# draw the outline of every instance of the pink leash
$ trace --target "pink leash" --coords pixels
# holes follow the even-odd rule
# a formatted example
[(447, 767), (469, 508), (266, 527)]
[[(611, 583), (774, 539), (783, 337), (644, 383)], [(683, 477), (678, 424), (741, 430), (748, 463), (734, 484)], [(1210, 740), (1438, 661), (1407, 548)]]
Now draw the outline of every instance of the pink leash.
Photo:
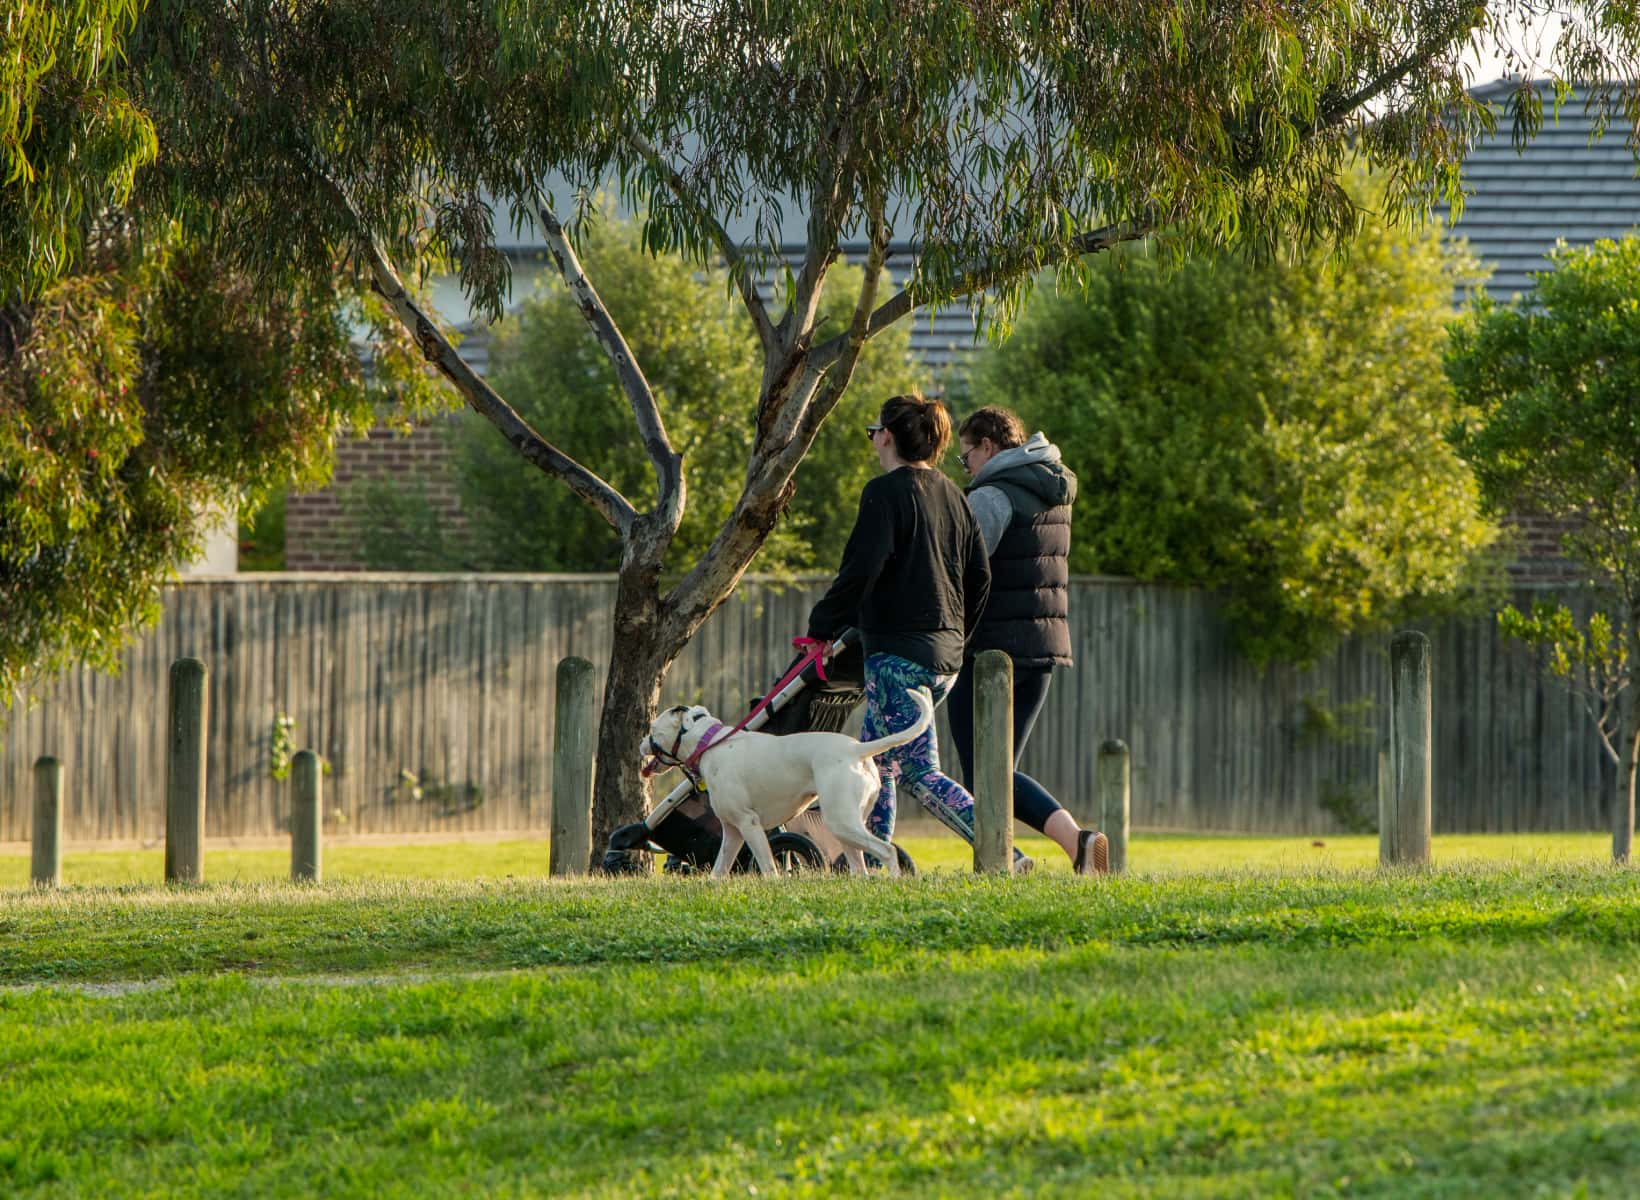
[(750, 721), (766, 708), (770, 701), (795, 679), (812, 663), (816, 665), (818, 679), (826, 681), (824, 657), (828, 644), (820, 640), (807, 637), (792, 638), (793, 647), (807, 651), (742, 720), (720, 738), (716, 736), (722, 725), (716, 722), (708, 731), (682, 766), (686, 774), (694, 775), (705, 752), (743, 730)]

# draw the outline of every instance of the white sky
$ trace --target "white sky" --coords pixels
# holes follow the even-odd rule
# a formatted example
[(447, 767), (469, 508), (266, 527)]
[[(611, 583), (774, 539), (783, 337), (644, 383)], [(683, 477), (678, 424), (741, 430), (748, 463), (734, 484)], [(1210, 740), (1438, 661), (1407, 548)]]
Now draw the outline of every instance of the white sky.
[(1507, 63), (1505, 55), (1489, 48), (1485, 51), (1471, 51), (1467, 60), (1472, 69), (1470, 84), (1474, 86), (1495, 81), (1507, 74), (1521, 74), (1521, 61), (1536, 65), (1535, 71), (1529, 64), (1525, 72), (1540, 77), (1547, 74), (1547, 66), (1562, 24), (1560, 17), (1551, 14), (1540, 16), (1524, 24), (1517, 24), (1506, 30), (1506, 39), (1516, 58), (1514, 63)]

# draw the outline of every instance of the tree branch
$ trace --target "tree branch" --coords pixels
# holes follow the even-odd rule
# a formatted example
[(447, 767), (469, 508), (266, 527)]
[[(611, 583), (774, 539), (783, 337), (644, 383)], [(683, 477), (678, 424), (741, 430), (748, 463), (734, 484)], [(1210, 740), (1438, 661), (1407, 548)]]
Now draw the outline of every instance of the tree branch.
[(850, 149), (847, 129), (836, 132), (837, 146), (831, 168), (828, 191), (823, 195), (818, 184), (810, 198), (810, 213), (807, 229), (807, 253), (795, 286), (793, 298), (778, 327), (787, 363), (803, 349), (812, 332), (815, 313), (826, 273), (837, 255), (837, 240), (847, 206), (852, 177), (849, 162)]
[(850, 381), (869, 334), (869, 325), (890, 240), (890, 231), (885, 218), (886, 201), (880, 193), (869, 201), (870, 239), (862, 284), (843, 346), (829, 370), (824, 386), (814, 399), (795, 412), (796, 422), (794, 433), (779, 450), (776, 469), (777, 477), (783, 478), (795, 472), (823, 422), (840, 400)]
[[(1107, 250), (1119, 244), (1148, 236), (1156, 228), (1151, 222), (1137, 223), (1130, 222), (1106, 227), (1076, 235), (1056, 249), (1051, 259), (1042, 265), (1055, 265), (1084, 255)], [(1024, 273), (1028, 268), (1022, 265), (1011, 266), (992, 263), (973, 267), (960, 278), (955, 287), (944, 299), (958, 299), (983, 290)], [(908, 286), (872, 312), (865, 335), (867, 341), (927, 301), (926, 293)], [(835, 336), (813, 349), (810, 360), (820, 367), (827, 367), (841, 355), (850, 335), (846, 333)]]
[(473, 410), (490, 422), (528, 462), (565, 483), (600, 514), (624, 539), (629, 533), (636, 514), (634, 508), (612, 485), (546, 441), (461, 358), (435, 323), (409, 293), (340, 185), (313, 161), (304, 165), (352, 226), (370, 265), (373, 289), (390, 305), (427, 360), (451, 382)]
[(703, 558), (667, 595), (664, 605), (675, 636), (690, 637), (704, 617), (738, 581), (748, 562), (794, 493), (794, 474), (823, 422), (843, 395), (867, 338), (866, 333), (890, 239), (883, 196), (869, 200), (871, 237), (864, 277), (845, 342), (845, 349), (826, 379), (823, 392), (813, 395), (823, 375), (809, 363), (787, 395), (778, 426), (755, 450), (740, 498)]
[(1425, 65), (1462, 33), (1475, 27), (1474, 14), (1482, 9), (1478, 7), (1461, 11), (1452, 22), (1418, 45), (1412, 54), (1368, 82), (1354, 92), (1318, 107), (1316, 117), (1308, 126), (1299, 128), (1300, 136), (1306, 138), (1333, 127), (1404, 79), (1419, 67)]
[(664, 179), (670, 191), (706, 225), (725, 261), (753, 323), (766, 357), (772, 354), (776, 343), (775, 327), (753, 281), (749, 276), (744, 254), (713, 214), (691, 194), (684, 179), (647, 140), (635, 133), (628, 135), (628, 141)]
[(667, 534), (675, 532), (681, 521), (685, 496), (682, 460), (669, 441), (652, 389), (614, 320), (591, 283), (556, 217), (537, 197), (537, 212), (551, 253), (560, 275), (575, 299), (581, 313), (611, 361), (620, 384), (629, 401), (648, 456), (657, 476), (658, 494), (655, 512)]

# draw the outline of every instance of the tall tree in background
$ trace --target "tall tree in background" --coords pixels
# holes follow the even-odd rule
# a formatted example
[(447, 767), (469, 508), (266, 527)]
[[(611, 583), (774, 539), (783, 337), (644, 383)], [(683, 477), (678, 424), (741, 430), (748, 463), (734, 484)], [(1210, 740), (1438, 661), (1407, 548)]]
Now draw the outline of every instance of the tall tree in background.
[[(343, 272), (313, 273), (275, 292), (259, 288), (236, 260), (182, 234), (165, 213), (141, 220), (129, 207), (137, 174), (157, 153), (152, 123), (131, 97), (136, 87), (120, 55), (142, 5), (135, 0), (65, 4), (24, 1), (5, 17), (0, 54), (0, 614), (0, 707), (74, 661), (112, 670), (132, 632), (158, 612), (159, 589), (180, 564), (196, 557), (213, 513), (232, 512), (283, 481), (319, 480), (328, 473), (332, 441), (345, 424), (369, 421), (372, 397), (350, 331), (372, 306), (389, 348), (404, 352), (409, 343)], [(427, 399), (421, 369), (402, 352), (377, 356), (376, 394)]]
[[(654, 706), (668, 666), (748, 566), (790, 501), (796, 468), (847, 389), (865, 343), (919, 306), (965, 300), (1004, 324), (1044, 266), (1075, 270), (1083, 256), (1153, 233), (1176, 254), (1239, 243), (1257, 252), (1347, 240), (1359, 216), (1339, 177), (1351, 154), (1384, 171), (1391, 215), (1419, 218), (1438, 197), (1458, 202), (1461, 156), (1492, 117), (1465, 92), (1464, 53), (1534, 4), (1437, 0), (1209, 5), (1163, 3), (974, 5), (968, 0), (798, 0), (786, 5), (559, 0), (152, 0), (129, 43), (134, 95), (153, 119), (160, 153), (137, 178), (136, 211), (181, 218), (187, 234), (226, 248), (270, 296), (349, 263), (381, 293), (425, 355), (528, 461), (565, 483), (621, 535), (623, 548), (598, 752), (596, 832), (639, 813), (644, 795), (631, 748)], [(665, 555), (685, 513), (684, 469), (651, 386), (577, 258), (570, 238), (591, 194), (611, 180), (646, 218), (645, 245), (727, 262), (763, 355), (750, 451), (738, 499), (701, 560), (671, 587), (660, 583)], [(537, 222), (578, 305), (613, 361), (656, 480), (654, 504), (643, 509), (528, 424), (464, 364), (402, 282), (440, 255), (453, 256), (477, 305), (499, 312), (509, 280), (496, 244), (497, 217)], [(1548, 65), (1556, 73), (1632, 81), (1640, 28), (1628, 6), (1581, 0)], [(822, 338), (817, 327), (822, 286), (842, 243), (870, 247), (846, 332)], [(807, 252), (772, 306), (752, 286), (773, 264), (786, 210), (805, 214)], [(877, 292), (890, 243), (916, 246), (898, 292)], [(1630, 87), (1597, 86), (1592, 103), (1632, 124), (1638, 110)], [(1531, 130), (1538, 93), (1524, 84), (1514, 104), (1518, 129)], [(750, 216), (756, 234), (738, 243), (724, 229), (733, 214)], [(552, 176), (568, 179), (574, 197), (542, 190)]]
[(125, 40), (143, 6), (142, 0), (82, 0), (70, 11), (58, 0), (9, 0), (0, 43), (0, 269), (0, 302), (14, 306), (35, 296), (74, 267), (85, 247), (87, 229), (105, 210), (127, 201), (137, 171), (155, 157), (156, 145), (152, 123), (131, 98), (121, 58)]
[(1534, 512), (1570, 522), (1563, 546), (1585, 572), (1584, 584), (1597, 600), (1593, 617), (1581, 623), (1564, 604), (1537, 604), (1529, 615), (1510, 607), (1499, 616), (1505, 632), (1543, 650), (1548, 668), (1583, 699), (1616, 771), (1613, 858), (1620, 864), (1631, 860), (1635, 812), (1637, 761), (1640, 757), (1640, 469), (1640, 238), (1557, 251), (1552, 270), (1539, 274), (1518, 308), (1500, 307), (1483, 299), (1455, 325), (1447, 367), (1460, 393), (1477, 414), (1454, 432), (1455, 442), (1482, 482), (1488, 503), (1497, 513)]
[[(1003, 403), (1054, 438), (1082, 483), (1072, 544), (1072, 569), (1205, 586), (1222, 593), (1238, 643), (1256, 661), (1310, 662), (1345, 635), (1383, 628), (1411, 608), (1452, 596), (1470, 578), (1474, 554), (1492, 538), (1471, 472), (1442, 436), (1460, 413), (1441, 366), (1455, 288), (1478, 281), (1478, 269), (1460, 243), (1444, 243), (1435, 227), (1409, 232), (1373, 214), (1336, 262), (1316, 250), (1293, 261), (1252, 262), (1208, 255), (1170, 271), (1144, 251), (1121, 253), (1090, 273), (1085, 289), (1058, 295), (1038, 292), (1009, 341), (978, 358), (969, 389), (973, 403)], [(1363, 184), (1362, 205), (1377, 207)]]

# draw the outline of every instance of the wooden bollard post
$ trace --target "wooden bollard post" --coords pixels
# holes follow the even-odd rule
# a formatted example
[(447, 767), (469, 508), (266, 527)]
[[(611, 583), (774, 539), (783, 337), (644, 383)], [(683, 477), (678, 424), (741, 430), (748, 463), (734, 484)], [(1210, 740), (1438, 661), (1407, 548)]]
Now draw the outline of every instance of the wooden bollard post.
[(1097, 784), (1100, 828), (1108, 838), (1109, 867), (1112, 873), (1124, 873), (1127, 865), (1131, 810), (1131, 767), (1128, 746), (1118, 738), (1102, 743), (1097, 760)]
[(1013, 670), (1010, 656), (999, 650), (985, 650), (976, 657), (974, 674), (974, 823), (975, 829), (974, 868), (977, 873), (1013, 873), (1013, 785), (1014, 763), (1013, 717)]
[(35, 789), (32, 830), (31, 883), (37, 887), (58, 887), (61, 881), (61, 864), (63, 773), (61, 763), (54, 757), (42, 756), (35, 762)]
[(1429, 638), (1419, 632), (1404, 632), (1394, 637), (1391, 648), (1390, 785), (1388, 789), (1390, 810), (1381, 821), (1381, 865), (1427, 865), (1431, 860), (1432, 802), (1432, 718)]
[(195, 658), (181, 658), (172, 664), (169, 675), (167, 705), (165, 882), (202, 883), (206, 771), (206, 727), (208, 707), (208, 678), (205, 665)]
[(1392, 861), (1395, 844), (1395, 813), (1392, 777), (1392, 761), (1388, 744), (1383, 743), (1377, 753), (1377, 782), (1378, 818), (1380, 841), (1380, 864), (1385, 865)]
[(595, 748), (594, 737), (593, 667), (586, 659), (566, 656), (557, 666), (552, 781), (553, 812), (549, 853), (549, 873), (554, 876), (587, 874), (591, 858), (591, 810)]
[(322, 796), (321, 763), (315, 751), (303, 749), (291, 757), (292, 810), (291, 831), (291, 879), (296, 882), (319, 882), (322, 877)]

